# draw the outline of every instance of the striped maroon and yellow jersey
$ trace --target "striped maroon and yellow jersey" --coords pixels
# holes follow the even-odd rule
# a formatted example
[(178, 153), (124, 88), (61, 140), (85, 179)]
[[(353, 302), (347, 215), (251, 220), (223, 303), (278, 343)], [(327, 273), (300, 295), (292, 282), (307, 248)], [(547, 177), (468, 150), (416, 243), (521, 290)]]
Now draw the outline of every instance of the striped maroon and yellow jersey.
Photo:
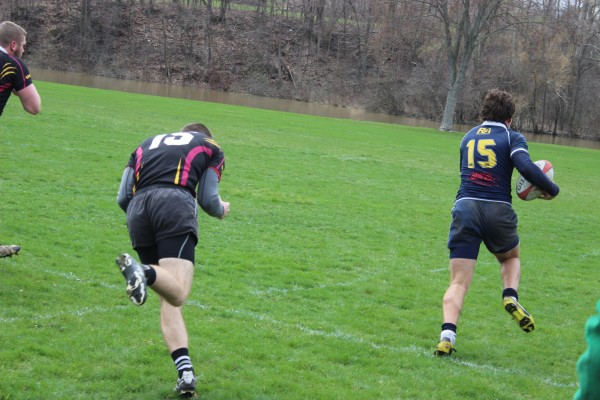
[(157, 135), (144, 141), (131, 156), (128, 164), (134, 171), (135, 184), (133, 189), (134, 193), (146, 187), (175, 185), (186, 189), (195, 197), (198, 183), (202, 174), (206, 169), (211, 168), (215, 170), (220, 180), (224, 165), (224, 154), (219, 145), (207, 135), (199, 132), (178, 132), (174, 133)]
[(19, 91), (32, 84), (32, 79), (29, 71), (26, 65), (20, 60), (0, 50), (0, 116), (13, 90)]

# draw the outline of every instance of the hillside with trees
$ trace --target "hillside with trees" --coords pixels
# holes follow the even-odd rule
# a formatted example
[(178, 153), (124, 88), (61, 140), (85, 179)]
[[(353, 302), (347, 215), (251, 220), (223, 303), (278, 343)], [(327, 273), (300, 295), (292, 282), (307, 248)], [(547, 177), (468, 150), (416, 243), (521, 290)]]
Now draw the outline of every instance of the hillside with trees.
[(153, 82), (161, 82), (304, 101), (358, 107), (371, 111), (429, 119), (440, 122), (440, 130), (451, 130), (454, 123), (469, 124), (477, 121), (482, 94), (489, 88), (500, 88), (515, 94), (519, 109), (513, 125), (523, 131), (600, 139), (600, 0), (450, 0), (161, 0), (4, 0), (0, 6), (0, 17), (20, 24), (28, 30), (28, 47), (24, 58), (31, 66)]

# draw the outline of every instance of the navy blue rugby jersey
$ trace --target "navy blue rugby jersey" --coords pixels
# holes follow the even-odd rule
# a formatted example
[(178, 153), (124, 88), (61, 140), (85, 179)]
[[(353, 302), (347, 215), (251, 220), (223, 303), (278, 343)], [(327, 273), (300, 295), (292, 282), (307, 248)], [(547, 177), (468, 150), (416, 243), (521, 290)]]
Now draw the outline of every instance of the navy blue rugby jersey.
[(471, 129), (462, 139), (460, 147), (460, 165), (461, 183), (456, 197), (457, 201), (464, 198), (511, 203), (511, 182), (514, 165), (510, 157), (515, 153), (521, 151), (529, 152), (527, 142), (522, 134), (510, 129), (503, 123), (486, 121), (482, 124)]
[(13, 90), (19, 91), (32, 84), (32, 79), (29, 71), (26, 65), (20, 60), (0, 50), (0, 116)]
[(131, 155), (128, 166), (134, 169), (135, 184), (133, 189), (134, 193), (144, 188), (157, 185), (164, 186), (175, 185), (186, 189), (196, 198), (196, 188), (202, 174), (206, 169), (211, 168), (215, 170), (220, 180), (224, 165), (224, 154), (221, 148), (213, 139), (202, 133), (196, 132), (177, 132), (175, 133), (158, 135), (147, 139)]

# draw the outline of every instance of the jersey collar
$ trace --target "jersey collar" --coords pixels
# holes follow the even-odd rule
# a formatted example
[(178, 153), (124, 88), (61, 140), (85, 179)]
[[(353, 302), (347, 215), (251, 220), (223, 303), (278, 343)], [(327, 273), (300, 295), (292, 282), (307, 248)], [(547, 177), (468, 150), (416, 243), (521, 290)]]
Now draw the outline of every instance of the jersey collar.
[(480, 125), (489, 125), (496, 126), (500, 127), (507, 128), (506, 124), (505, 124), (501, 122), (489, 121), (485, 121)]

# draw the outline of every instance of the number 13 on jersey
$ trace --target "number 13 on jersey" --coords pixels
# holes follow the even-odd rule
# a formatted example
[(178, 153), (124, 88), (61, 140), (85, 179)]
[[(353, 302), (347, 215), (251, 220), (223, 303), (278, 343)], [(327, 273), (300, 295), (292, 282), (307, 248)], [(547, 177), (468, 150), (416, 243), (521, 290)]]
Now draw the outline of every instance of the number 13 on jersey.
[(187, 145), (193, 140), (194, 136), (188, 132), (178, 132), (180, 133), (167, 134), (163, 134), (155, 136), (148, 150), (156, 149), (162, 142), (166, 145), (172, 146), (176, 146)]

